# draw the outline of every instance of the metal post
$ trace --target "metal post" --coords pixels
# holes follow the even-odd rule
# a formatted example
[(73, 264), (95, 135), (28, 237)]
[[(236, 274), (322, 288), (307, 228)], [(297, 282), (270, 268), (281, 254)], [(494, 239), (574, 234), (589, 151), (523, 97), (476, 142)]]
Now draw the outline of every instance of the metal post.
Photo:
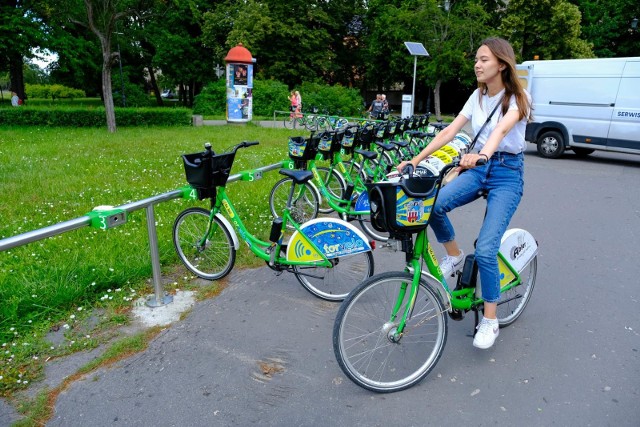
[(414, 111), (415, 94), (416, 76), (417, 60), (417, 56), (414, 55), (414, 62), (413, 81), (412, 95), (411, 108), (411, 114), (413, 117)]
[(154, 209), (153, 203), (146, 208), (146, 215), (151, 259), (154, 290), (154, 295), (149, 297), (147, 300), (147, 305), (151, 307), (158, 307), (172, 302), (173, 298), (171, 295), (164, 295), (162, 287), (157, 235), (156, 231)]

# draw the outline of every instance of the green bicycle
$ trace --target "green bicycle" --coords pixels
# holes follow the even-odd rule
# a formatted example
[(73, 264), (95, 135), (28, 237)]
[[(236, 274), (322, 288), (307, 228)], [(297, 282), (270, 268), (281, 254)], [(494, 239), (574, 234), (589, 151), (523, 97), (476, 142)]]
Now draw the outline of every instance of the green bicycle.
[[(483, 303), (478, 287), (477, 268), (473, 255), (467, 255), (462, 273), (457, 276), (457, 286), (451, 290), (441, 272), (428, 239), (426, 229), (430, 212), (446, 172), (457, 165), (453, 164), (444, 168), (439, 177), (401, 179), (397, 182), (374, 183), (369, 186), (372, 220), (375, 227), (388, 230), (406, 255), (407, 264), (404, 271), (387, 272), (375, 275), (356, 287), (342, 303), (335, 320), (333, 335), (334, 352), (339, 365), (348, 378), (363, 388), (378, 392), (392, 392), (402, 390), (417, 384), (434, 368), (441, 356), (447, 339), (448, 329), (446, 312), (453, 320), (461, 320), (467, 311), (474, 311), (477, 326)], [(498, 320), (501, 327), (509, 326), (520, 316), (531, 297), (536, 278), (538, 245), (532, 235), (523, 229), (508, 229), (503, 236), (498, 258), (501, 275), (501, 297), (498, 303)], [(427, 271), (421, 269), (426, 261)]]
[[(344, 219), (348, 221), (357, 220), (365, 234), (374, 240), (386, 241), (387, 237), (385, 233), (380, 233), (371, 227), (368, 196), (363, 181), (358, 186), (346, 185), (343, 177), (335, 170), (331, 170), (328, 176), (326, 167), (321, 171), (316, 164), (316, 158), (329, 159), (335, 151), (339, 151), (341, 146), (340, 138), (344, 136), (344, 132), (326, 131), (308, 138), (297, 137), (289, 139), (289, 157), (295, 161), (296, 168), (310, 171), (313, 177), (312, 188), (319, 192), (322, 201)], [(314, 200), (315, 196), (304, 197), (303, 189), (293, 189), (297, 184), (290, 178), (283, 178), (274, 185), (269, 197), (269, 205), (274, 216), (282, 209), (284, 202), (293, 190), (297, 200)], [(360, 156), (358, 169), (362, 170), (365, 162), (372, 161), (377, 157), (377, 153), (361, 150), (355, 150)], [(362, 188), (359, 193), (354, 190)]]
[[(185, 170), (190, 186), (184, 189), (185, 197), (192, 199), (211, 199), (211, 210), (195, 207), (189, 208), (178, 214), (173, 227), (173, 240), (178, 256), (187, 268), (199, 277), (209, 280), (224, 278), (233, 269), (239, 242), (234, 226), (253, 253), (279, 274), (284, 271), (293, 273), (304, 288), (319, 298), (331, 301), (341, 301), (354, 286), (372, 275), (374, 270), (374, 260), (367, 237), (354, 226), (336, 218), (318, 218), (300, 225), (294, 221), (291, 212), (294, 195), (294, 187), (292, 187), (287, 204), (273, 221), (268, 241), (261, 240), (247, 230), (226, 189), (227, 181), (253, 181), (262, 178), (261, 170), (242, 171), (230, 180), (229, 175), (237, 149), (259, 144), (256, 142), (242, 142), (226, 153), (215, 154), (207, 142), (205, 152), (183, 155)], [(290, 178), (298, 185), (303, 185), (312, 178), (312, 172), (280, 169), (280, 173)], [(285, 244), (284, 239), (290, 228), (294, 230)]]

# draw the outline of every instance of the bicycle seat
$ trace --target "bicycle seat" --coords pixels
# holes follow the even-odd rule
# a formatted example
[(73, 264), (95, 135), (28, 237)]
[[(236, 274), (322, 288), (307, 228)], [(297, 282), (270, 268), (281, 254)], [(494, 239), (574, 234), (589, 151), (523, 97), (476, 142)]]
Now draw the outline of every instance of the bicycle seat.
[(409, 145), (409, 141), (403, 140), (395, 140), (391, 142), (399, 147), (403, 148)]
[(379, 146), (385, 150), (386, 151), (390, 151), (395, 149), (394, 144), (389, 144), (377, 141), (374, 143)]
[(365, 158), (369, 160), (373, 160), (377, 158), (378, 154), (375, 152), (365, 150), (361, 150), (357, 149), (355, 152), (361, 155)]
[(312, 171), (304, 170), (298, 170), (280, 169), (279, 172), (281, 174), (289, 177), (293, 179), (296, 184), (301, 184), (307, 182), (312, 179), (313, 175)]

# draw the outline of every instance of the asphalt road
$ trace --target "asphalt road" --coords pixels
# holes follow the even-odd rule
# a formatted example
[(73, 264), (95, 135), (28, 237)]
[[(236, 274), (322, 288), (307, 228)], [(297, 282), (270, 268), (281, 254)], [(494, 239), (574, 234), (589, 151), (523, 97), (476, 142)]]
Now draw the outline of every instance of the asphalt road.
[[(339, 369), (333, 353), (331, 332), (338, 305), (322, 301), (307, 293), (292, 275), (275, 276), (268, 268), (233, 272), (229, 277), (230, 286), (217, 298), (198, 303), (188, 317), (164, 330), (144, 352), (76, 382), (58, 397), (49, 426), (227, 426), (231, 425), (292, 426), (462, 425), (575, 426), (638, 426), (640, 422), (640, 269), (637, 256), (640, 237), (640, 157), (597, 152), (587, 159), (579, 159), (569, 152), (556, 161), (539, 158), (532, 145), (527, 153), (525, 195), (511, 226), (529, 229), (539, 242), (538, 276), (533, 296), (525, 312), (515, 324), (502, 330), (494, 348), (484, 351), (472, 348), (473, 315), (449, 324), (450, 333), (442, 359), (426, 379), (410, 390), (386, 395), (371, 393), (351, 383)], [(483, 201), (457, 210), (452, 217), (462, 246), (468, 251), (482, 221)], [(402, 254), (376, 250), (376, 272), (402, 269)]]

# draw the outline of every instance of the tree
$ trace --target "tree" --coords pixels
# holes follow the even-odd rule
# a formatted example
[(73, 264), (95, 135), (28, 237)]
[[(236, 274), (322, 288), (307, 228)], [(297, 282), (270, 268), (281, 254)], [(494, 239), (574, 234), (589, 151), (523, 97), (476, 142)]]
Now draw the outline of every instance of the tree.
[(25, 99), (24, 84), (24, 60), (33, 56), (31, 52), (32, 47), (44, 44), (47, 38), (48, 30), (42, 19), (43, 12), (46, 7), (46, 2), (35, 0), (4, 0), (0, 5), (0, 53), (0, 71), (8, 71), (10, 76), (10, 84), (21, 99)]
[(537, 56), (542, 59), (585, 58), (594, 56), (592, 51), (591, 44), (580, 38), (581, 30), (580, 24), (581, 14), (578, 8), (564, 0), (511, 0), (508, 4), (500, 30), (503, 36), (511, 42), (517, 55), (523, 60), (529, 60)]
[(363, 0), (292, 0), (285, 2), (279, 0), (247, 1), (229, 0), (219, 4), (203, 15), (203, 37), (205, 44), (213, 49), (216, 60), (221, 62), (229, 49), (241, 42), (257, 60), (257, 67), (263, 78), (272, 78), (285, 82), (291, 87), (304, 82), (323, 81), (348, 85), (354, 83), (353, 72), (359, 68), (357, 58), (359, 30), (359, 16), (363, 14)]
[(113, 52), (112, 43), (118, 21), (135, 14), (133, 7), (135, 5), (133, 0), (82, 0), (66, 0), (64, 14), (71, 23), (88, 28), (97, 38), (100, 45), (102, 57), (102, 70), (101, 75), (103, 100), (105, 108), (107, 126), (108, 132), (116, 132), (115, 114), (112, 87), (112, 67), (115, 61), (119, 56), (119, 52)]
[(369, 32), (366, 38), (367, 79), (375, 84), (380, 90), (397, 82), (405, 82), (405, 87), (411, 85), (413, 72), (413, 58), (406, 49), (403, 42), (408, 41), (420, 42), (425, 46), (430, 54), (430, 58), (417, 62), (425, 64), (418, 67), (417, 78), (418, 82), (434, 90), (435, 115), (440, 118), (440, 88), (443, 82), (454, 81), (468, 84), (473, 76), (471, 59), (474, 55), (479, 43), (488, 33), (486, 23), (490, 17), (484, 9), (474, 2), (461, 1), (452, 5), (450, 10), (443, 10), (435, 0), (421, 1), (403, 1), (394, 6), (382, 0), (371, 2), (367, 22)]
[(598, 57), (611, 57), (640, 56), (640, 34), (636, 28), (635, 32), (631, 27), (632, 18), (640, 18), (640, 3), (636, 0), (571, 0), (580, 10), (582, 14), (582, 29), (583, 37), (589, 42), (593, 44), (593, 52)]

